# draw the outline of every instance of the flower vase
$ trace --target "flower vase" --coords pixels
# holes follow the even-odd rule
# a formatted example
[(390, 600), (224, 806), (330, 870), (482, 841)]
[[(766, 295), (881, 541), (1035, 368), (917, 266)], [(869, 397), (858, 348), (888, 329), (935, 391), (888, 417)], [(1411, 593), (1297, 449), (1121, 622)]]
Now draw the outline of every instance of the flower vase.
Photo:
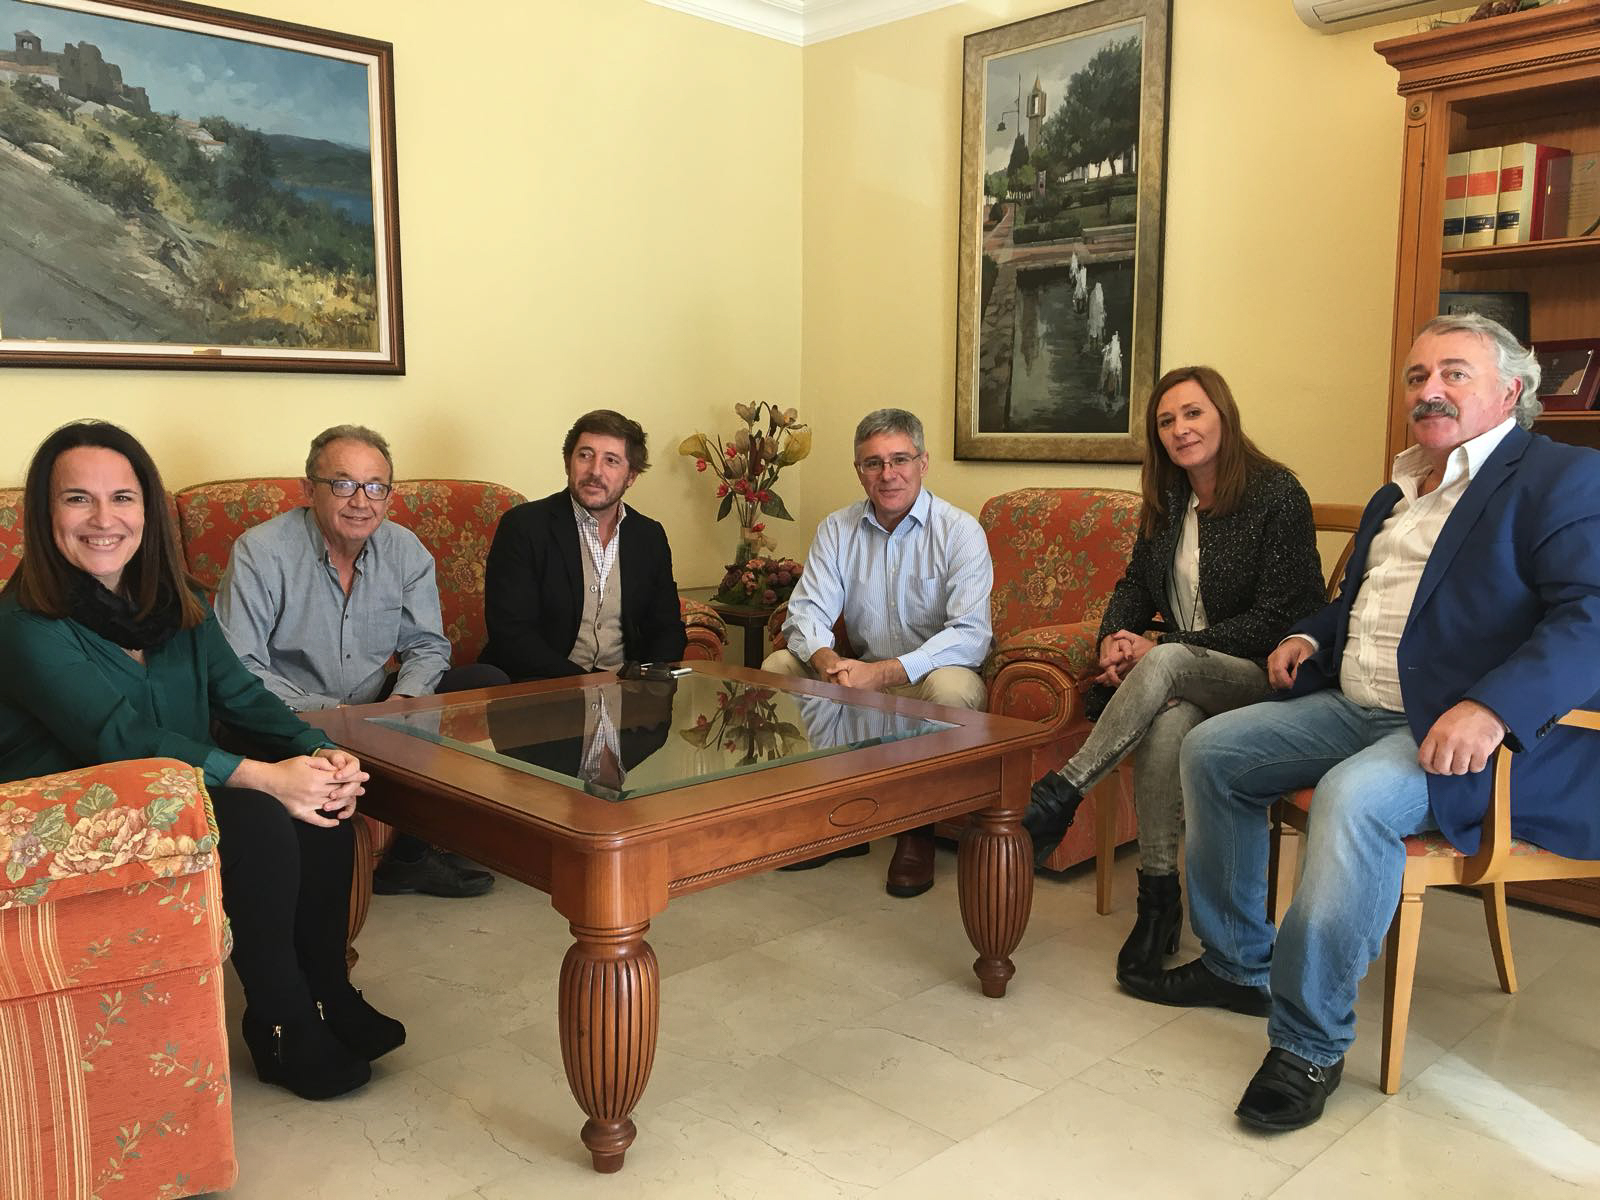
[(735, 565), (741, 566), (751, 559), (761, 556), (762, 548), (766, 541), (761, 524), (760, 525), (741, 526), (735, 556)]

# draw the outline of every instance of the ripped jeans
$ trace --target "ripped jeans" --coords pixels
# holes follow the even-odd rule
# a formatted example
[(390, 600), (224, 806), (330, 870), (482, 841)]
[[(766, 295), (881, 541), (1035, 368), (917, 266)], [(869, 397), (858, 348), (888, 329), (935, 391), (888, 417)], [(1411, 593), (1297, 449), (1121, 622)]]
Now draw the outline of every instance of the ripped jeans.
[(1184, 643), (1160, 643), (1148, 652), (1120, 683), (1083, 746), (1063, 767), (1060, 773), (1084, 795), (1108, 774), (1136, 747), (1139, 751), (1134, 767), (1135, 805), (1138, 819), (1141, 868), (1148, 874), (1175, 874), (1183, 819), (1183, 799), (1179, 776), (1179, 749), (1188, 732), (1206, 718), (1266, 698), (1269, 689), (1264, 669), (1251, 661)]

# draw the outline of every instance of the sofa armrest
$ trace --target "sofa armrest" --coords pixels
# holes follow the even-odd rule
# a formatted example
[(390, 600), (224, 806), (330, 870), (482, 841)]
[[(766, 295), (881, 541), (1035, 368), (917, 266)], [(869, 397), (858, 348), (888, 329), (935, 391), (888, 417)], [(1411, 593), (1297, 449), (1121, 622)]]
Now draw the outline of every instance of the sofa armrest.
[(213, 865), (217, 838), (215, 820), (200, 770), (175, 760), (154, 758), (117, 762), (0, 785), (0, 908), (54, 902), (76, 895), (124, 887), (141, 882), (203, 872)]
[(688, 642), (685, 652), (685, 661), (720, 661), (727, 638), (726, 625), (720, 614), (703, 602), (680, 597), (680, 613), (685, 625)]

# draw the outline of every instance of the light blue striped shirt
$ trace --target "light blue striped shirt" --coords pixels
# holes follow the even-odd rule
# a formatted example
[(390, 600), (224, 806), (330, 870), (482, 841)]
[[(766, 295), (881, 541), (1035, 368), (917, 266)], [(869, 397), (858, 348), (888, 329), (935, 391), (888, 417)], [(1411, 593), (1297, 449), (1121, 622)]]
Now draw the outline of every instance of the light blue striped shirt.
[(832, 626), (843, 615), (850, 640), (864, 662), (898, 658), (911, 684), (939, 666), (958, 666), (978, 670), (990, 650), (992, 635), (989, 603), (994, 571), (985, 535), (975, 518), (924, 489), (892, 533), (882, 528), (866, 498), (830, 515), (819, 526), (790, 602), (784, 630), (790, 650), (807, 662), (818, 649), (834, 647)]

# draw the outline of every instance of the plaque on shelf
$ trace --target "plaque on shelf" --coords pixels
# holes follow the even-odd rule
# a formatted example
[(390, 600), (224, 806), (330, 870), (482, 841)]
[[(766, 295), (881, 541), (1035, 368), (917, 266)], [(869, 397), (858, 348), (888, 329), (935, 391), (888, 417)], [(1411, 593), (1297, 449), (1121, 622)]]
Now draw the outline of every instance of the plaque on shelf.
[(1493, 292), (1441, 292), (1439, 299), (1439, 315), (1474, 313), (1490, 318), (1505, 327), (1525, 346), (1529, 344), (1529, 293), (1517, 291), (1497, 291)]
[(1589, 153), (1553, 160), (1547, 165), (1545, 205), (1540, 239), (1600, 236), (1600, 154)]
[(1547, 411), (1584, 411), (1596, 408), (1600, 390), (1600, 338), (1540, 342), (1534, 348), (1541, 371), (1540, 399)]

